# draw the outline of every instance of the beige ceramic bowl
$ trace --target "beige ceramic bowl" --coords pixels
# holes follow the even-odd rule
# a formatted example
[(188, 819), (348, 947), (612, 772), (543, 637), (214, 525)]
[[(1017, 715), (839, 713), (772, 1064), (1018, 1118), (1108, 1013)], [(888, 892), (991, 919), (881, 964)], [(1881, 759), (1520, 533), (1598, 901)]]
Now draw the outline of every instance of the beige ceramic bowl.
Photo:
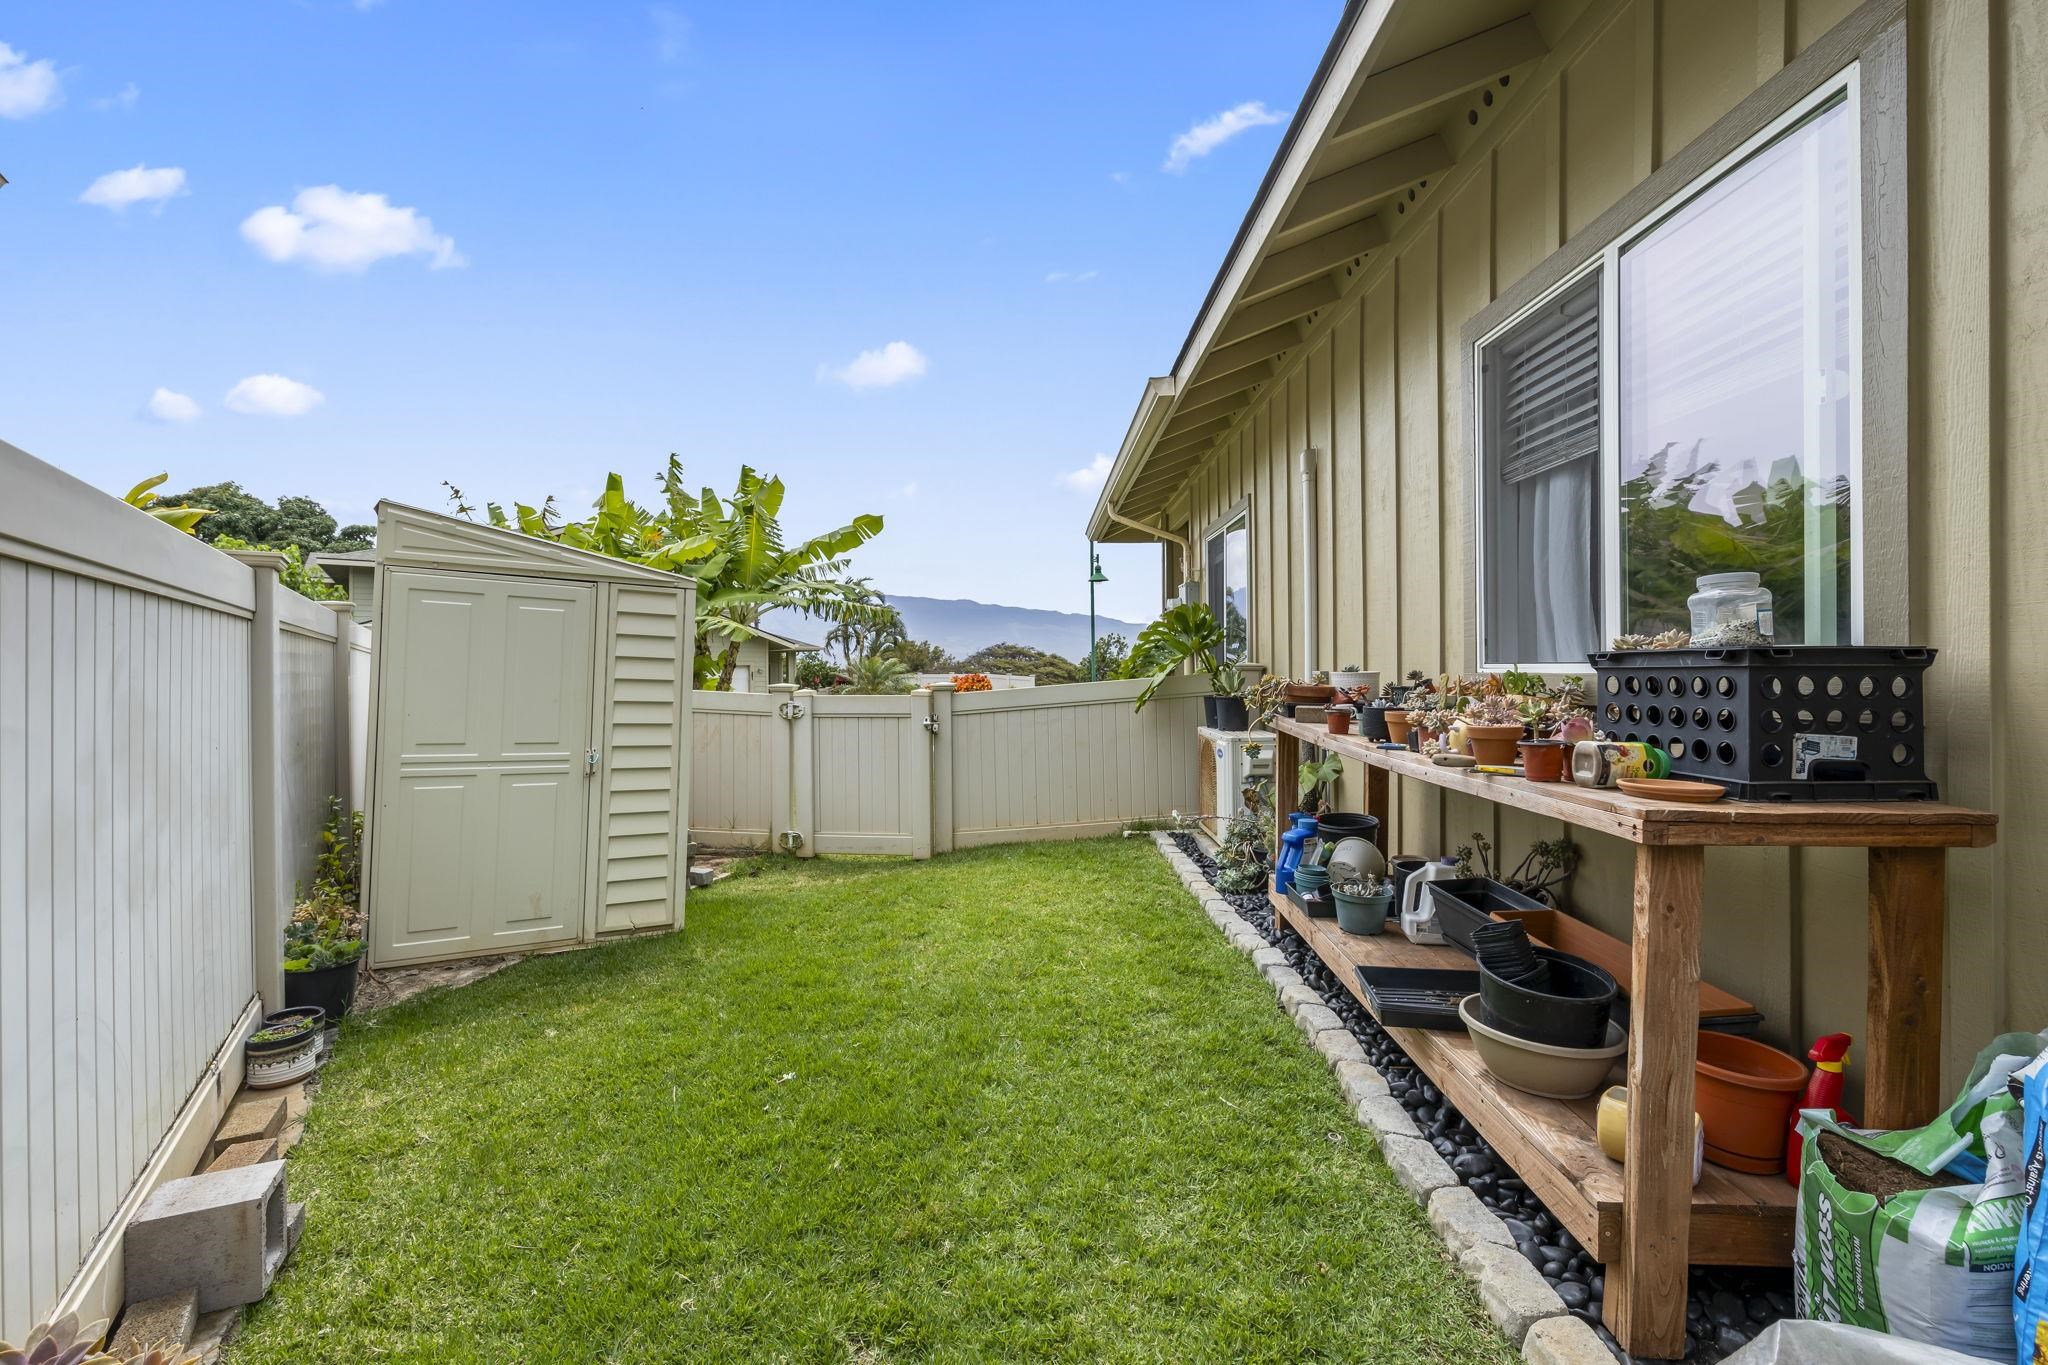
[(1601, 1090), (1613, 1065), (1627, 1050), (1627, 1033), (1618, 1022), (1609, 1021), (1604, 1047), (1585, 1049), (1564, 1048), (1523, 1039), (1491, 1027), (1479, 1018), (1480, 1000), (1476, 993), (1461, 1000), (1460, 1013), (1482, 1061), (1496, 1078), (1515, 1089), (1547, 1098), (1579, 1099)]

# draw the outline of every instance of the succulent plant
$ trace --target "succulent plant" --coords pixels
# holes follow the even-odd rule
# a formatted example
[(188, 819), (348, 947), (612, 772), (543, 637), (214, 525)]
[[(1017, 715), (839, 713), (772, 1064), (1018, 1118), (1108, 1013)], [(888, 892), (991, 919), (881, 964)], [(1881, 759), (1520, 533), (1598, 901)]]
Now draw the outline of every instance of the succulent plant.
[(0, 1365), (97, 1365), (112, 1358), (96, 1351), (108, 1325), (106, 1319), (83, 1325), (75, 1313), (36, 1326), (31, 1331), (24, 1346), (17, 1347), (0, 1341)]
[(1492, 693), (1481, 697), (1465, 714), (1465, 719), (1472, 723), (1482, 725), (1519, 725), (1524, 723), (1523, 717), (1515, 702), (1506, 694)]

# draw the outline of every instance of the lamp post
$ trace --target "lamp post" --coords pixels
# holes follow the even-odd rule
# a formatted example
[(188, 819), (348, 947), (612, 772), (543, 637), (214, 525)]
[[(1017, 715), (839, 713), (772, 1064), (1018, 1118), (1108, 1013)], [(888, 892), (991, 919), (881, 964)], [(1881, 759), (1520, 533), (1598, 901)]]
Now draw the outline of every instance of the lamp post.
[(1091, 682), (1098, 680), (1098, 657), (1096, 633), (1097, 622), (1096, 613), (1096, 586), (1108, 581), (1101, 568), (1099, 555), (1094, 549), (1092, 537), (1089, 541), (1089, 555), (1091, 563), (1090, 583), (1090, 631), (1089, 678)]

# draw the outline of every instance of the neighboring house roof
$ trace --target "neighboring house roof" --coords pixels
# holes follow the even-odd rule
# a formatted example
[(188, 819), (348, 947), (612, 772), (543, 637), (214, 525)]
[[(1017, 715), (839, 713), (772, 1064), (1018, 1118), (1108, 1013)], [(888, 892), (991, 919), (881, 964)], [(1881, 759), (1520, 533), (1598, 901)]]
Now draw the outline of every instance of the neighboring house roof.
[(823, 645), (798, 640), (756, 625), (753, 629), (755, 637), (760, 638), (774, 648), (783, 649), (799, 652), (815, 652), (822, 649)]
[(1418, 0), (1351, 0), (1169, 373), (1149, 380), (1089, 519), (1088, 534), (1098, 541), (1160, 540), (1173, 499), (1284, 368), (1319, 313), (1339, 301), (1365, 259), (1383, 248), (1431, 186), (1485, 130), (1477, 125), (1474, 92), (1485, 86), (1497, 105), (1511, 94), (1497, 82), (1527, 73), (1550, 49), (1527, 0), (1463, 0), (1454, 6)]

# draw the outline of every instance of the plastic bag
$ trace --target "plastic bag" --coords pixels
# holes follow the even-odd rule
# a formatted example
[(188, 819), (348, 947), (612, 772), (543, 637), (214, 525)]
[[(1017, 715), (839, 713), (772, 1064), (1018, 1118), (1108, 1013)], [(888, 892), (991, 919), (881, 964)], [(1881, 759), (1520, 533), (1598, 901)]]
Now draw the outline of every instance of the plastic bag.
[(1750, 1343), (1724, 1359), (1723, 1365), (1982, 1365), (1979, 1358), (1846, 1325), (1787, 1319), (1770, 1325)]
[[(1922, 1128), (1887, 1132), (1849, 1129), (1824, 1110), (1803, 1111), (1798, 1122), (1804, 1146), (1793, 1260), (1801, 1317), (1847, 1323), (1991, 1360), (2013, 1361), (2011, 1298), (2023, 1169), (2019, 1104), (2007, 1090), (2011, 1075), (2041, 1054), (2043, 1039), (2023, 1034), (2002, 1036), (1982, 1052), (1962, 1093), (1944, 1114)], [(1826, 1133), (1846, 1141), (1836, 1158), (1868, 1170), (1833, 1170), (1820, 1138)], [(1897, 1179), (1898, 1167), (1860, 1160), (1851, 1148), (1875, 1154), (1928, 1179)], [(1858, 1187), (1875, 1183), (1897, 1186), (1874, 1193)]]
[(2026, 1365), (2048, 1365), (2048, 1215), (2040, 1201), (2044, 1164), (2048, 1162), (2048, 1071), (2048, 1054), (2018, 1071), (2013, 1081), (2021, 1093), (2023, 1165), (2021, 1219), (2016, 1250), (2012, 1308), (2019, 1361)]

